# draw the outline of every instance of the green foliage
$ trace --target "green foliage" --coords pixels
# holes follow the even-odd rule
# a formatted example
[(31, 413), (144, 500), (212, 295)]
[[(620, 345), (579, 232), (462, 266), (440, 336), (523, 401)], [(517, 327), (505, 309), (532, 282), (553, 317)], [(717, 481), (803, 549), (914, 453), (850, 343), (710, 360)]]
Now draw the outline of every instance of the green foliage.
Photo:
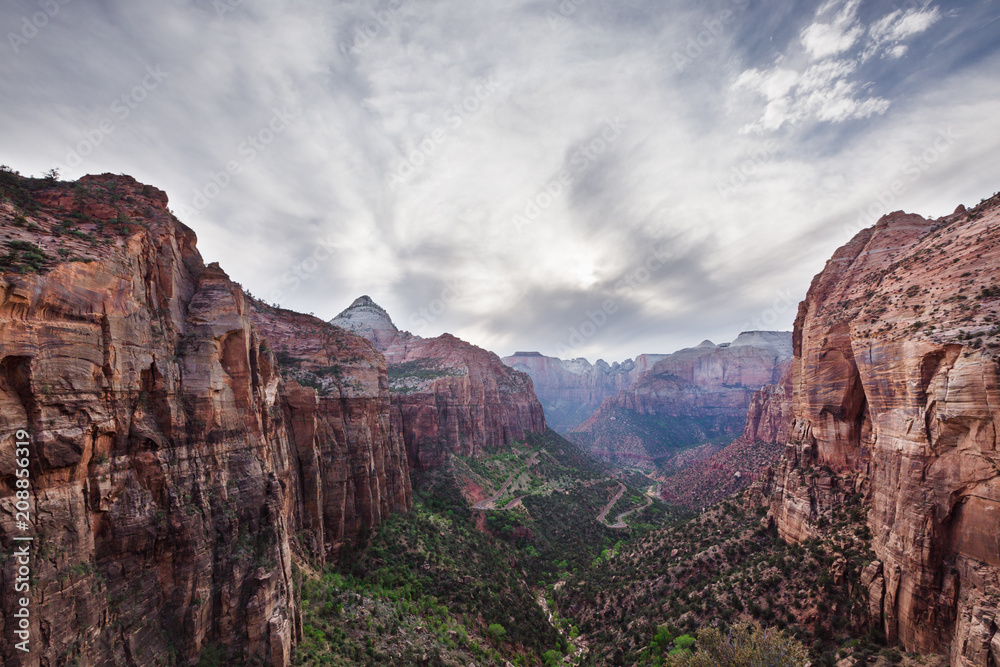
[(496, 623), (488, 625), (488, 633), (493, 640), (498, 643), (502, 642), (505, 638), (507, 633), (503, 625)]
[[(670, 655), (666, 664), (672, 667), (802, 667), (807, 663), (808, 651), (801, 643), (774, 629), (765, 629), (756, 623), (737, 623), (726, 634), (715, 628), (702, 629), (698, 632), (696, 652), (679, 651)], [(684, 638), (678, 638), (675, 642), (680, 650), (679, 642)]]
[(41, 248), (31, 242), (18, 240), (5, 241), (5, 245), (8, 250), (6, 254), (0, 255), (0, 272), (33, 273), (40, 273), (47, 269), (51, 259)]

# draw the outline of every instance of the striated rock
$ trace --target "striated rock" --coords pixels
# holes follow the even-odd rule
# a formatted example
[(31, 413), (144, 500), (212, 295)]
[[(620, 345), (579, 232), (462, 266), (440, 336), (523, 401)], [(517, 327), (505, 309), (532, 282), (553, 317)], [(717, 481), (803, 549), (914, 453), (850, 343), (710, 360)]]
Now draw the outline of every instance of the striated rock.
[(393, 395), (393, 418), (401, 427), (411, 466), (423, 468), (442, 464), (448, 453), (478, 457), (487, 450), (523, 440), (528, 433), (540, 433), (546, 429), (543, 409), (535, 395), (530, 377), (504, 365), (497, 355), (446, 334), (434, 339), (411, 338), (394, 344), (385, 351), (390, 371), (390, 389)]
[(366, 297), (361, 297), (331, 322), (339, 322), (365, 336), (383, 352), (388, 363), (393, 425), (401, 431), (411, 468), (424, 468), (441, 465), (449, 454), (478, 456), (488, 449), (499, 447), (524, 438), (526, 434), (542, 432), (546, 427), (542, 407), (535, 395), (530, 377), (503, 364), (499, 356), (447, 334), (429, 340), (396, 329), (386, 312)]
[(409, 508), (412, 503), (408, 464), (401, 431), (391, 418), (386, 359), (366, 340), (311, 316), (275, 308), (253, 300), (251, 320), (274, 346), (280, 373), (290, 381), (283, 394), (287, 408), (301, 486), (292, 485), (296, 492), (296, 508), (292, 513), (294, 528), (308, 542), (313, 558), (334, 558), (345, 543), (355, 542), (363, 529), (376, 526), (392, 512)]
[(668, 459), (681, 451), (706, 442), (720, 445), (737, 437), (745, 429), (748, 409), (755, 392), (763, 386), (777, 384), (791, 361), (791, 334), (786, 332), (744, 332), (733, 343), (716, 346), (708, 340), (696, 347), (684, 349), (659, 360), (628, 389), (604, 401), (591, 418), (571, 431), (568, 436), (599, 457), (613, 462), (646, 467), (670, 465)]
[(593, 364), (583, 358), (565, 360), (544, 356), (537, 352), (516, 352), (513, 356), (502, 358), (505, 364), (530, 376), (536, 393), (543, 407), (548, 425), (558, 432), (565, 433), (590, 417), (606, 398), (614, 396), (619, 392), (632, 386), (639, 376), (647, 371), (658, 361), (668, 355), (644, 354), (620, 363), (609, 364), (602, 359)]
[[(794, 335), (792, 426), (785, 458), (773, 472), (772, 516), (782, 537), (798, 541), (816, 533), (815, 517), (855, 492), (864, 494), (870, 505), (868, 518), (879, 562), (865, 571), (872, 622), (881, 623), (888, 639), (912, 651), (950, 653), (952, 666), (987, 667), (998, 622), (996, 610), (1000, 599), (1000, 456), (996, 447), (1000, 410), (997, 352), (1000, 347), (1000, 199), (995, 197), (979, 206), (935, 221), (899, 212), (889, 214), (838, 250), (816, 278), (799, 309)], [(847, 481), (839, 487), (822, 468)]]
[(400, 338), (410, 338), (411, 334), (399, 331), (386, 311), (377, 304), (367, 295), (363, 295), (355, 300), (350, 306), (333, 319), (329, 323), (366, 339), (372, 343), (377, 350), (385, 351), (387, 347)]
[(746, 488), (758, 480), (764, 470), (778, 462), (783, 452), (787, 434), (791, 403), (791, 374), (789, 368), (778, 385), (766, 385), (754, 393), (751, 398), (743, 434), (729, 445), (706, 458), (700, 458), (677, 466), (677, 472), (662, 478), (661, 494), (663, 499), (696, 508), (706, 507)]
[[(301, 630), (292, 584), (292, 533), (302, 527), (313, 531), (316, 553), (332, 553), (339, 543), (410, 501), (401, 443), (390, 427), (385, 361), (365, 342), (317, 321), (313, 330), (329, 329), (346, 347), (327, 350), (322, 362), (355, 370), (369, 364), (357, 387), (337, 386), (344, 399), (335, 407), (319, 392), (282, 380), (273, 348), (261, 332), (266, 328), (281, 336), (300, 321), (288, 313), (251, 313), (250, 301), (216, 264), (205, 266), (197, 250), (195, 235), (168, 212), (166, 194), (122, 175), (87, 176), (74, 185), (34, 181), (3, 172), (0, 225), (8, 239), (0, 276), (0, 543), (8, 554), (18, 529), (11, 501), (15, 490), (14, 445), (19, 428), (31, 433), (32, 529), (32, 656), (23, 664), (194, 664), (208, 642), (224, 646), (233, 664), (287, 665)], [(0, 571), (0, 651), (6, 664), (21, 664), (13, 643), (14, 567), (9, 559)], [(296, 345), (307, 345), (315, 331), (297, 338)], [(14, 221), (23, 212), (30, 225)]]

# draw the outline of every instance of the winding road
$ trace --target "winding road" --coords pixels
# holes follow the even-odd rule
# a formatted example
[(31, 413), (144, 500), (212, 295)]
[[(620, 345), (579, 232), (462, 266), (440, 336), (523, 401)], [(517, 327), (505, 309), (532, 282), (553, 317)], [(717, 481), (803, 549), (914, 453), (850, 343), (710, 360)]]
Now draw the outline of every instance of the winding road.
[(538, 453), (535, 452), (525, 465), (514, 472), (494, 495), (475, 504), (473, 508), (477, 510), (511, 509), (521, 500), (522, 496), (511, 501), (502, 508), (495, 508), (496, 501), (503, 496), (509, 487), (518, 476), (530, 467), (538, 463)]

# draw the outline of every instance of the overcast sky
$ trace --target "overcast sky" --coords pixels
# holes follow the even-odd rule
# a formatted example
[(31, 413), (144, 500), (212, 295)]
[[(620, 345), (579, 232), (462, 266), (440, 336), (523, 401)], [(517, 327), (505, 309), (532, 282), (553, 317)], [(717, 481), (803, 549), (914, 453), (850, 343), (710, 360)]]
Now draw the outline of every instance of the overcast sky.
[(0, 162), (32, 175), (60, 165), (64, 179), (100, 172), (127, 173), (167, 191), (176, 214), (198, 233), (200, 251), (258, 297), (329, 319), (362, 293), (374, 297), (402, 328), (430, 337), (447, 331), (502, 354), (520, 350), (611, 360), (733, 338), (744, 328), (791, 329), (796, 304), (832, 252), (883, 212), (900, 209), (937, 217), (1000, 190), (1000, 1), (939, 2), (716, 0), (325, 0), (166, 0), (154, 3), (102, 0), (5, 0), (0, 9), (4, 39), (0, 86)]

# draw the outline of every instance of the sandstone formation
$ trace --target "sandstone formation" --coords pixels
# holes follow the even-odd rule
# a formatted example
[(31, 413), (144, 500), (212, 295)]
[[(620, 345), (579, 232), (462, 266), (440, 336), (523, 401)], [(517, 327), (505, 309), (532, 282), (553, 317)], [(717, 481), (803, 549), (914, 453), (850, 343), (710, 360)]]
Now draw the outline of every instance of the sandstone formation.
[(731, 343), (718, 346), (706, 340), (696, 347), (681, 350), (658, 361), (629, 388), (604, 401), (591, 418), (571, 431), (568, 436), (600, 458), (623, 464), (650, 468), (668, 463), (669, 458), (684, 450), (705, 443), (723, 444), (731, 441), (745, 429), (748, 408), (755, 392), (763, 386), (777, 384), (791, 361), (791, 334), (787, 332), (744, 332)]
[(602, 359), (593, 364), (582, 358), (567, 360), (544, 356), (537, 352), (516, 352), (513, 356), (502, 358), (505, 364), (530, 376), (537, 396), (543, 407), (548, 425), (559, 433), (565, 433), (589, 418), (605, 399), (631, 387), (638, 378), (666, 355), (644, 354), (620, 363), (616, 362), (609, 364)]
[(984, 667), (1000, 664), (998, 632), (1000, 599), (1000, 457), (997, 438), (1000, 415), (998, 354), (1000, 330), (1000, 198), (995, 197), (973, 209), (935, 220), (897, 212), (886, 216), (838, 250), (816, 278), (798, 312), (794, 334), (792, 423), (785, 457), (767, 481), (773, 496), (771, 515), (784, 539), (798, 541), (818, 533), (816, 517), (854, 493), (861, 494), (869, 504), (868, 520), (877, 557), (862, 574), (872, 623), (881, 626), (888, 640), (912, 651), (948, 653), (954, 667)]
[(330, 324), (351, 332), (368, 340), (380, 351), (384, 351), (399, 338), (410, 338), (411, 334), (399, 331), (392, 321), (388, 313), (376, 303), (366, 294), (357, 299), (346, 309), (337, 316), (330, 320)]
[(380, 345), (389, 366), (389, 388), (392, 398), (392, 421), (402, 432), (411, 467), (422, 468), (440, 465), (449, 453), (476, 457), (486, 450), (524, 439), (526, 434), (543, 432), (546, 427), (542, 407), (535, 395), (530, 377), (503, 364), (498, 356), (448, 334), (429, 339), (398, 331), (384, 311), (366, 297), (361, 297), (334, 320)]
[[(368, 343), (305, 316), (258, 310), (217, 265), (205, 266), (196, 248), (196, 236), (169, 213), (165, 193), (124, 176), (88, 176), (73, 184), (24, 179), (6, 171), (0, 174), (0, 226), (5, 236), (0, 278), (0, 545), (10, 554), (14, 536), (23, 535), (14, 514), (16, 433), (23, 428), (31, 434), (32, 533), (36, 538), (32, 561), (32, 653), (26, 659), (14, 649), (14, 560), (6, 559), (0, 572), (0, 648), (4, 664), (193, 664), (210, 642), (227, 649), (233, 664), (287, 665), (300, 628), (292, 582), (292, 556), (298, 534), (314, 557), (332, 554), (343, 541), (409, 503), (409, 483), (401, 440), (389, 420), (386, 363)], [(316, 389), (282, 379), (274, 348), (264, 331), (286, 337), (284, 328), (297, 329), (288, 354), (300, 356), (302, 372), (315, 373)], [(351, 370), (350, 382), (337, 376), (336, 366)]]
[(765, 385), (751, 396), (743, 433), (733, 442), (707, 458), (698, 458), (683, 465), (675, 465), (676, 472), (662, 478), (661, 494), (663, 499), (695, 508), (705, 508), (744, 489), (760, 478), (762, 472), (779, 461), (787, 438), (791, 404), (791, 373), (789, 368), (778, 385)]

